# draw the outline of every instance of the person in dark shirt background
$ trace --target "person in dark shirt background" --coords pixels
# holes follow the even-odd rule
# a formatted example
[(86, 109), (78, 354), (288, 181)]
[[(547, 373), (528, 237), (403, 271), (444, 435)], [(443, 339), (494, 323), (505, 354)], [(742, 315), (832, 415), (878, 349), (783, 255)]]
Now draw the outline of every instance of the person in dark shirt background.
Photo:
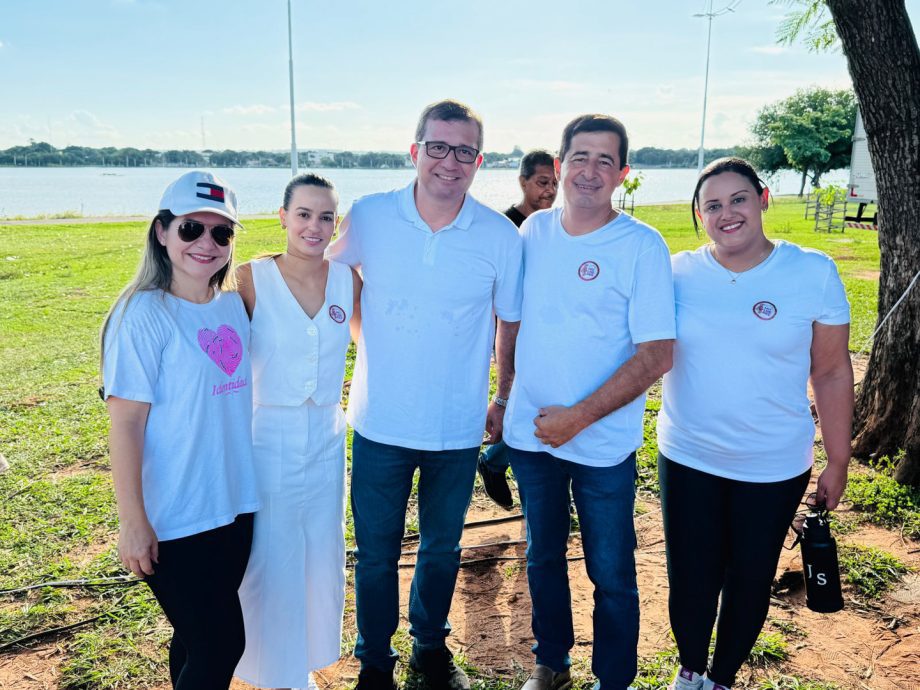
[[(519, 228), (524, 220), (535, 211), (551, 208), (557, 195), (558, 183), (554, 169), (554, 156), (547, 150), (538, 149), (527, 152), (521, 159), (519, 181), (522, 191), (522, 199), (503, 213)], [(478, 469), (486, 494), (499, 506), (509, 510), (513, 507), (513, 499), (507, 479), (509, 463), (506, 446), (502, 440), (493, 445), (486, 446), (479, 458)]]
[(504, 213), (518, 228), (528, 216), (535, 211), (551, 208), (556, 197), (558, 185), (553, 166), (554, 157), (550, 152), (542, 149), (528, 151), (521, 160), (519, 181), (523, 195), (521, 201), (507, 209)]

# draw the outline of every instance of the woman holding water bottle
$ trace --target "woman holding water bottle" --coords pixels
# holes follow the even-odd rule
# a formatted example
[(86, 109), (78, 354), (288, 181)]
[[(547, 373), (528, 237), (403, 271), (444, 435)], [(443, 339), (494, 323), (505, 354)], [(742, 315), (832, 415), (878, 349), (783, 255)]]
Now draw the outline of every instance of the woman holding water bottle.
[[(762, 217), (769, 204), (769, 192), (751, 165), (740, 158), (723, 158), (708, 165), (701, 173), (691, 202), (694, 227), (701, 223), (711, 242), (697, 250), (680, 252), (672, 258), (677, 316), (677, 337), (672, 370), (664, 377), (662, 408), (658, 419), (659, 467), (670, 588), (669, 613), (682, 664), (670, 686), (671, 690), (729, 690), (760, 632), (768, 611), (771, 587), (785, 535), (810, 480), (815, 428), (806, 391), (811, 382), (828, 463), (817, 480), (816, 501), (833, 510), (845, 488), (850, 449), (853, 403), (853, 373), (848, 351), (849, 305), (834, 262), (823, 253), (765, 236)], [(709, 645), (718, 610), (715, 651), (709, 664)]]

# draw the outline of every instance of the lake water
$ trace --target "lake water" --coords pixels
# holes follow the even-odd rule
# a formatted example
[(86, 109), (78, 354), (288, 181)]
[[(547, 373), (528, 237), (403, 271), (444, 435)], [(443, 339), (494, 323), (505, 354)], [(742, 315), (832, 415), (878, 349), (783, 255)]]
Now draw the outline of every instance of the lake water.
[[(179, 168), (24, 168), (0, 167), (0, 217), (29, 216), (75, 212), (85, 216), (152, 215), (166, 185), (185, 171)], [(242, 215), (273, 213), (279, 206), (283, 189), (290, 177), (289, 169), (271, 168), (230, 168), (213, 170), (237, 191)], [(316, 171), (334, 181), (340, 195), (340, 213), (345, 213), (355, 199), (368, 194), (404, 186), (414, 177), (414, 169), (387, 170), (321, 169)], [(687, 202), (695, 184), (695, 169), (634, 169), (632, 175), (639, 171), (645, 176), (636, 196), (637, 205), (667, 202)], [(482, 169), (477, 173), (471, 192), (482, 202), (501, 211), (518, 200), (520, 193), (515, 169)], [(800, 174), (785, 171), (769, 180), (773, 194), (793, 194), (799, 192)], [(846, 184), (846, 171), (837, 171), (824, 177), (824, 183)]]

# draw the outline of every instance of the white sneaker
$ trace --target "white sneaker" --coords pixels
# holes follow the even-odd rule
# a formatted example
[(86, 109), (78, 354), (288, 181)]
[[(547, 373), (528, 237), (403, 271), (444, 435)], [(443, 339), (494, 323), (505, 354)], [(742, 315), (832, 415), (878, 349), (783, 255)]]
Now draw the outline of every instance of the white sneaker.
[(731, 690), (730, 687), (715, 683), (709, 678), (704, 676), (703, 678), (703, 682), (701, 686), (701, 690)]
[(308, 685), (304, 688), (293, 688), (290, 690), (319, 690), (318, 686), (315, 681), (312, 671), (308, 676)]
[(674, 678), (668, 688), (668, 690), (703, 690), (704, 686), (704, 677), (681, 665), (675, 674)]

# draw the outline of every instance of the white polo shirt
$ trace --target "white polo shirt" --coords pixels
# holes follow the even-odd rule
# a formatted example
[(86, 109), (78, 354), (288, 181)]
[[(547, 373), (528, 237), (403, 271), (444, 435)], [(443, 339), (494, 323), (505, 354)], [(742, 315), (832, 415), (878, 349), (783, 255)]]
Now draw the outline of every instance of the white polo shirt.
[(494, 335), (494, 314), (508, 322), (521, 320), (521, 240), (514, 225), (503, 214), (483, 206), (468, 193), (455, 220), (435, 233), (420, 217), (414, 201), (415, 180), (403, 189), (364, 197), (353, 204), (348, 228), (329, 250), (330, 258), (360, 268), (364, 282), (361, 298), (362, 323), (347, 415), (348, 421), (359, 434), (373, 441), (421, 450), (443, 450), (478, 447), (482, 441), (488, 400), (489, 364)]
[(733, 285), (732, 274), (714, 260), (708, 246), (673, 256), (678, 338), (675, 347), (673, 368), (664, 377), (662, 406), (658, 419), (658, 442), (662, 453), (673, 461), (718, 476), (749, 482), (773, 482), (793, 478), (811, 467), (815, 428), (807, 395), (807, 381), (810, 373), (813, 324), (840, 325), (850, 322), (847, 296), (833, 261), (823, 253), (778, 240), (772, 254), (759, 266), (738, 275)]
[(674, 303), (670, 258), (667, 246), (657, 231), (624, 213), (596, 231), (580, 236), (568, 235), (561, 223), (562, 208), (534, 212), (522, 225), (525, 270), (523, 312), (516, 348), (516, 373), (504, 424), (504, 439), (509, 446), (519, 450), (551, 453), (555, 457), (597, 467), (617, 465), (642, 444), (645, 394), (588, 427), (557, 449), (537, 440), (533, 421), (541, 407), (556, 405), (572, 406), (592, 394), (635, 354), (637, 343), (675, 338)]

